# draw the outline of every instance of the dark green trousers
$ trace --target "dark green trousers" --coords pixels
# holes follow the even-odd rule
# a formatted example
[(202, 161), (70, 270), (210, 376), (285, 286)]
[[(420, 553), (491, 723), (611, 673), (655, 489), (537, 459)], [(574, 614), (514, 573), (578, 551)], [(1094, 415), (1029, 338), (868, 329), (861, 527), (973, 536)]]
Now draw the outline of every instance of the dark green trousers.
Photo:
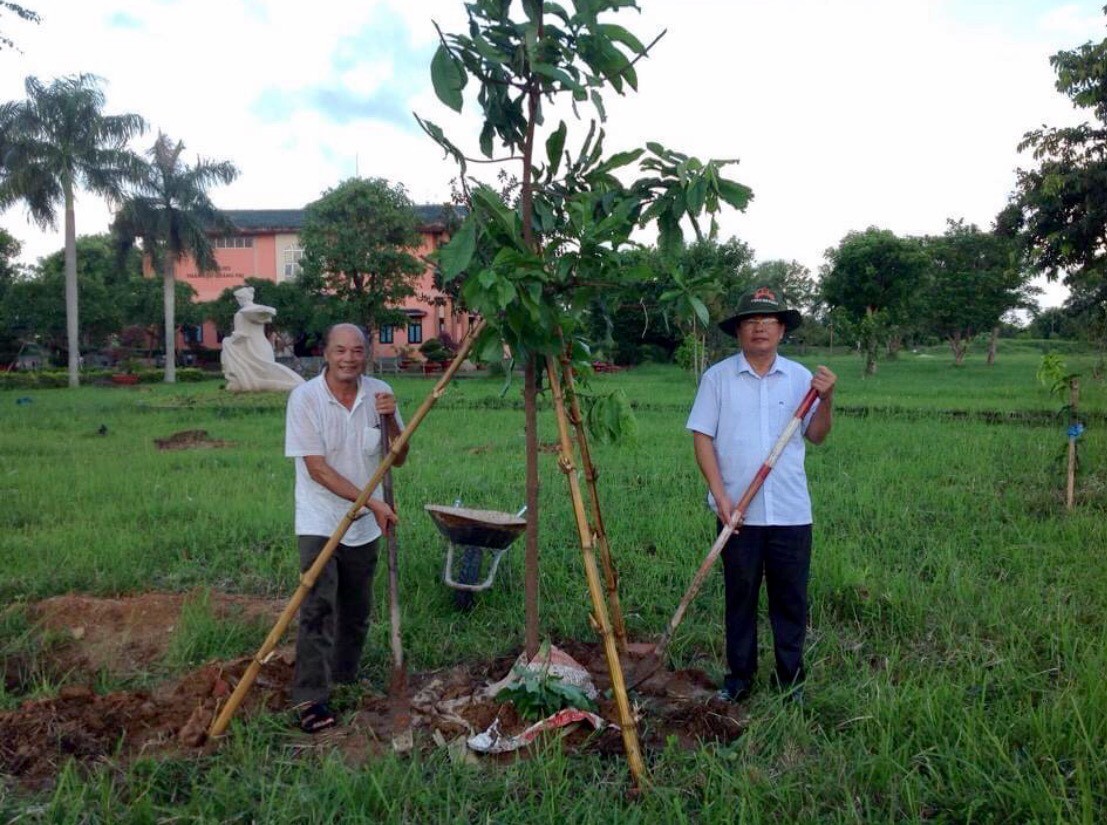
[[(367, 544), (355, 546), (339, 544), (301, 606), (297, 633), (295, 671), (292, 690), (293, 704), (328, 701), (332, 684), (355, 682), (368, 628), (373, 602), (372, 588), (378, 555), (378, 540)], [(330, 537), (298, 536), (301, 572), (305, 571), (313, 564)]]

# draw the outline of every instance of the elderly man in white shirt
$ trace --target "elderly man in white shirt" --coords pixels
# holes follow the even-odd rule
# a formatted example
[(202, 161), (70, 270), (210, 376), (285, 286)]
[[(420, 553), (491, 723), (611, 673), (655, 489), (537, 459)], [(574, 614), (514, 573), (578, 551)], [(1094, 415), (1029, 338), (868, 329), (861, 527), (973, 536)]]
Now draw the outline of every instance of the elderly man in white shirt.
[(812, 513), (804, 465), (804, 437), (814, 444), (822, 443), (831, 430), (831, 404), (836, 375), (821, 365), (813, 376), (804, 366), (778, 355), (777, 349), (785, 334), (801, 324), (801, 314), (786, 307), (772, 288), (762, 286), (741, 296), (737, 313), (719, 324), (723, 331), (737, 337), (742, 351), (712, 366), (704, 373), (686, 427), (692, 431), (696, 460), (708, 485), (708, 504), (716, 515), (720, 531), (810, 387), (818, 392), (818, 400), (800, 429), (784, 449), (761, 491), (752, 501), (740, 530), (731, 537), (723, 551), (728, 672), (719, 695), (729, 701), (740, 701), (749, 696), (757, 671), (757, 609), (762, 578), (766, 583), (775, 659), (774, 681), (793, 701), (802, 701), (803, 653), (808, 610), (807, 594), (812, 538)]
[[(295, 388), (289, 396), (286, 415), (285, 455), (295, 459), (295, 530), (298, 541), (301, 570), (308, 570), (381, 462), (381, 428), (387, 422), (390, 438), (398, 438), (403, 426), (391, 388), (383, 381), (363, 375), (368, 357), (366, 339), (360, 328), (350, 324), (339, 324), (328, 331), (324, 353), (325, 367), (321, 375)], [(296, 660), (292, 699), (300, 711), (300, 727), (309, 733), (333, 726), (336, 720), (328, 705), (332, 684), (355, 682), (372, 609), (372, 584), (378, 556), (378, 541), (398, 520), (377, 488), (359, 519), (353, 522), (301, 607), (297, 636)], [(393, 466), (400, 466), (406, 458), (406, 443)]]

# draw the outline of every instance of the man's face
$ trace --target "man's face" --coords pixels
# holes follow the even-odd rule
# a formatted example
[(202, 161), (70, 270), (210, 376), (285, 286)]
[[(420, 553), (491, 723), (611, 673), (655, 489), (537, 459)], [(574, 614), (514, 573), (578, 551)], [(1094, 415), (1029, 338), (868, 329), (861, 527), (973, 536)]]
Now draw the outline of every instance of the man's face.
[(341, 327), (332, 331), (330, 339), (324, 352), (324, 357), (329, 374), (339, 381), (348, 382), (357, 380), (364, 372), (367, 360), (365, 341), (360, 331), (352, 328)]
[(742, 351), (748, 356), (762, 356), (774, 354), (784, 335), (785, 329), (784, 325), (779, 318), (771, 315), (756, 315), (744, 318), (739, 322), (738, 331), (738, 337)]

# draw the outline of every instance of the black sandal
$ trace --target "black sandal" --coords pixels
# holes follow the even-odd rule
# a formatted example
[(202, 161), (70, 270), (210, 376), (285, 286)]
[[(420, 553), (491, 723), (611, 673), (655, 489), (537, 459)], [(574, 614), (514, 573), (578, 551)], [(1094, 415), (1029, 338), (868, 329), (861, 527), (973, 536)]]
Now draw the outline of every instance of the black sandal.
[(336, 718), (325, 703), (320, 702), (311, 705), (300, 714), (299, 721), (299, 728), (306, 733), (314, 733), (336, 726)]

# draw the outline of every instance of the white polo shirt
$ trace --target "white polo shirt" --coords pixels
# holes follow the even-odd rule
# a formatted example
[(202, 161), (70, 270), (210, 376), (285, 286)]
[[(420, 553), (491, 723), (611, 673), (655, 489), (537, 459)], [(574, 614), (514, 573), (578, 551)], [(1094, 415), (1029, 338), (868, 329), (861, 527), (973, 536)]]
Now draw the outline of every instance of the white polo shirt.
[[(334, 494), (311, 478), (303, 456), (322, 456), (329, 466), (359, 488), (364, 488), (382, 460), (380, 418), (374, 407), (375, 393), (393, 393), (388, 383), (363, 375), (354, 405), (349, 410), (334, 397), (326, 383), (324, 373), (294, 388), (287, 401), (285, 455), (295, 459), (295, 534), (300, 535), (331, 536), (339, 523), (352, 507), (352, 503)], [(344, 544), (355, 546), (371, 542), (382, 534), (372, 515), (366, 515), (353, 523), (342, 540)], [(382, 500), (383, 490), (379, 485), (371, 497)], [(401, 429), (404, 424), (397, 409), (396, 420)]]
[[(758, 376), (741, 352), (710, 367), (702, 376), (686, 428), (712, 438), (725, 489), (733, 505), (743, 495), (810, 388), (812, 373), (801, 365), (778, 355), (765, 376)], [(801, 426), (787, 444), (761, 490), (751, 503), (744, 523), (753, 526), (811, 524), (812, 512), (804, 467), (805, 445), (802, 435), (817, 405), (817, 401)], [(708, 506), (717, 513), (716, 501), (708, 491)]]

